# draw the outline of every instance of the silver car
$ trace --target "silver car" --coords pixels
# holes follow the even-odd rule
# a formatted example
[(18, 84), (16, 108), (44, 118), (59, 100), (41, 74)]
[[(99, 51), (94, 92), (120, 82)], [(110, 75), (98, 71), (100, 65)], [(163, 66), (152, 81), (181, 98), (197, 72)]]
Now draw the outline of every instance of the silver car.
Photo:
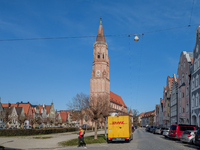
[(161, 134), (161, 127), (160, 129), (159, 127), (155, 129), (155, 133), (157, 134)]
[(195, 135), (197, 131), (195, 130), (187, 130), (183, 132), (180, 137), (180, 141), (182, 142), (191, 143), (195, 143)]
[(163, 136), (168, 137), (169, 137), (169, 129), (167, 128), (163, 130)]

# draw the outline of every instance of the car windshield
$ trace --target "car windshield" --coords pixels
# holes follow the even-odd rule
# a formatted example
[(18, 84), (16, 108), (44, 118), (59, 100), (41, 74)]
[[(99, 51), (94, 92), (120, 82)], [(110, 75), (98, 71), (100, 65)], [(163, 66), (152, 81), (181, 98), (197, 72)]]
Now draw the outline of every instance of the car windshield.
[(170, 130), (176, 130), (176, 126), (173, 126), (173, 124), (170, 128)]

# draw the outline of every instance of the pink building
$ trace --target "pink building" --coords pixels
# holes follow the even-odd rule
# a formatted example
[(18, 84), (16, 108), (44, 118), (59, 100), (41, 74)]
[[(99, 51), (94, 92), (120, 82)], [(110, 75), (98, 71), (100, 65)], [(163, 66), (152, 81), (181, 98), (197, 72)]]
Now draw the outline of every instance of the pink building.
[(178, 94), (178, 123), (181, 124), (189, 124), (191, 123), (190, 118), (190, 91), (189, 85), (190, 87), (190, 79), (189, 74), (190, 66), (192, 65), (193, 59), (193, 54), (194, 53), (190, 52), (183, 51), (180, 56), (180, 59), (178, 69), (178, 73), (177, 73), (179, 77)]

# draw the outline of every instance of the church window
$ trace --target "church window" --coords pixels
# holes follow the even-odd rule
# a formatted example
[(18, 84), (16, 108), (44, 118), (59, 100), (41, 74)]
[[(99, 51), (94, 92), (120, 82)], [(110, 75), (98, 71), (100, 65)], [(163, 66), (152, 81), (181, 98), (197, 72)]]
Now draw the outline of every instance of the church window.
[(97, 58), (100, 58), (100, 54), (98, 52)]

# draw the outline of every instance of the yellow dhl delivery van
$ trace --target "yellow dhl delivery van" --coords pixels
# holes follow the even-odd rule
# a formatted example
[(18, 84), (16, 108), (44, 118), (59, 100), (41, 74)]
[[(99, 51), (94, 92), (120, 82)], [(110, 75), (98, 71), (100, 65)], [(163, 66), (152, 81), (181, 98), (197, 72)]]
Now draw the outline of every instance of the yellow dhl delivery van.
[(131, 120), (129, 116), (109, 116), (108, 119), (108, 142), (115, 141), (128, 141), (128, 143), (131, 139), (132, 141), (133, 135), (131, 121)]

